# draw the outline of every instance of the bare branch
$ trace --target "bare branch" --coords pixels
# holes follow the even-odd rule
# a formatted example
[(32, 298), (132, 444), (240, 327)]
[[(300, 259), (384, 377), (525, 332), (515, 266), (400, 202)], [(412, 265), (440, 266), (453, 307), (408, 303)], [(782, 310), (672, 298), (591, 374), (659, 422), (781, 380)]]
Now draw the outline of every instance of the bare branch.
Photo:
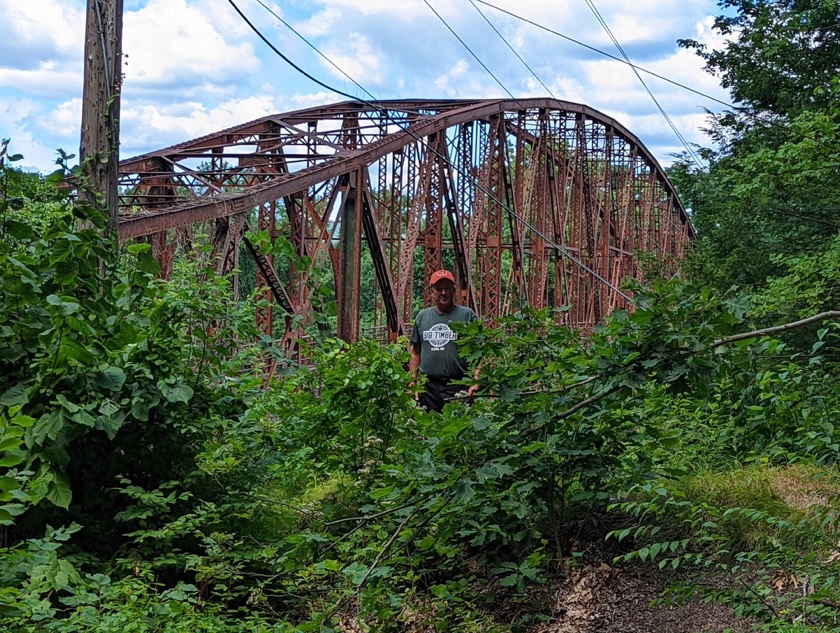
[(795, 329), (809, 325), (813, 323), (829, 319), (836, 319), (840, 318), (840, 311), (836, 310), (831, 310), (797, 321), (750, 332), (743, 333), (714, 341), (710, 348), (714, 348), (740, 341), (763, 336), (768, 336)]

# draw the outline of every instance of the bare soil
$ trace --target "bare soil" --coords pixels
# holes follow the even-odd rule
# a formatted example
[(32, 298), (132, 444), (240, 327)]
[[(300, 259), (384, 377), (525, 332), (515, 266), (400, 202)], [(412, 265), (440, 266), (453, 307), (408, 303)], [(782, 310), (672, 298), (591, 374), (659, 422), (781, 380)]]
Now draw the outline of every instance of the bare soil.
[[(609, 531), (627, 526), (614, 523), (619, 517), (605, 515), (588, 515), (577, 528), (578, 536), (571, 546), (572, 551), (584, 552), (546, 584), (528, 590), (534, 594), (519, 602), (539, 607), (539, 612), (550, 620), (525, 628), (515, 627), (524, 633), (721, 633), (725, 632), (742, 633), (752, 630), (756, 620), (736, 617), (732, 609), (725, 605), (697, 600), (678, 605), (666, 606), (654, 604), (668, 589), (686, 578), (686, 572), (660, 570), (656, 563), (615, 563), (615, 559), (633, 547), (629, 542), (619, 544), (613, 539), (604, 538)], [(700, 578), (704, 585), (725, 588), (735, 580), (721, 576)], [(498, 622), (516, 622), (526, 612), (521, 607), (495, 617)]]
[(605, 562), (584, 567), (569, 574), (566, 580), (552, 587), (555, 602), (550, 613), (551, 621), (529, 629), (533, 633), (702, 633), (745, 632), (750, 630), (753, 621), (735, 617), (731, 609), (723, 605), (695, 601), (676, 606), (650, 606), (676, 578), (663, 573), (652, 565), (615, 566)]

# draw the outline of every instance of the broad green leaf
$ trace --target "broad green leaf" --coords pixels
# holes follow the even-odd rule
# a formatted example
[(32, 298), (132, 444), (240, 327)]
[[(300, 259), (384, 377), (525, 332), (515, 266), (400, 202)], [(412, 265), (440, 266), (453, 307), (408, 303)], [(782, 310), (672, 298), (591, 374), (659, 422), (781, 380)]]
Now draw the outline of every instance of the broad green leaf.
[(39, 276), (28, 267), (20, 261), (14, 257), (8, 256), (7, 261), (24, 272), (31, 279), (37, 279)]
[(51, 184), (56, 184), (62, 182), (64, 179), (64, 169), (57, 169), (46, 176), (45, 181)]
[(117, 404), (110, 400), (106, 400), (102, 402), (99, 408), (99, 411), (102, 415), (109, 416), (115, 413), (121, 409)]
[(29, 400), (29, 395), (32, 387), (27, 387), (23, 384), (18, 384), (6, 390), (0, 398), (0, 405), (9, 407), (15, 405), (19, 405), (26, 404)]
[(93, 363), (96, 359), (95, 355), (86, 347), (80, 343), (75, 339), (71, 337), (67, 337), (62, 340), (60, 351), (63, 355), (83, 365), (87, 365)]
[(470, 479), (463, 479), (459, 481), (456, 489), (455, 498), (462, 501), (468, 500), (473, 497), (474, 492)]
[(117, 391), (121, 389), (126, 380), (126, 376), (124, 372), (120, 367), (108, 366), (97, 375), (94, 379), (94, 384), (100, 387), (113, 391)]
[(80, 410), (70, 416), (70, 418), (72, 421), (87, 427), (93, 428), (95, 426), (96, 420), (87, 410)]
[(158, 275), (160, 272), (160, 266), (156, 259), (147, 253), (141, 253), (139, 256), (139, 267), (142, 272), (152, 275)]
[(25, 415), (17, 414), (12, 418), (12, 422), (15, 426), (23, 428), (27, 428), (31, 426), (35, 423), (35, 419), (29, 416)]
[(24, 430), (18, 427), (11, 427), (6, 430), (1, 440), (0, 438), (0, 451), (5, 451), (12, 450), (20, 446), (22, 442), (21, 437), (23, 436)]
[(127, 246), (126, 251), (131, 254), (136, 254), (149, 252), (151, 249), (151, 244), (147, 243), (135, 243)]
[(0, 525), (13, 525), (13, 518), (22, 514), (26, 509), (24, 505), (20, 504), (6, 504), (1, 506), (0, 507)]
[(354, 562), (343, 569), (342, 573), (348, 577), (353, 584), (358, 586), (365, 578), (369, 569), (368, 567), (357, 562)]
[(4, 226), (6, 231), (13, 237), (22, 240), (27, 240), (32, 238), (33, 234), (32, 229), (26, 224), (11, 219), (7, 219)]
[(500, 579), (499, 584), (505, 587), (511, 587), (516, 586), (518, 582), (518, 578), (516, 574), (511, 574)]
[(82, 408), (75, 404), (68, 401), (66, 397), (62, 394), (58, 394), (56, 397), (57, 402), (61, 404), (68, 412), (73, 413), (78, 411)]
[(20, 487), (20, 483), (13, 477), (8, 476), (0, 477), (0, 492), (7, 492), (16, 489)]
[(45, 497), (56, 506), (67, 509), (72, 498), (69, 480), (65, 474), (61, 472), (54, 472), (52, 481)]
[(131, 411), (131, 415), (136, 419), (140, 421), (148, 421), (149, 417), (150, 403), (143, 399), (135, 402), (132, 406)]
[(26, 456), (23, 452), (19, 451), (8, 452), (8, 453), (2, 457), (0, 457), (0, 466), (9, 468), (16, 466), (22, 463), (26, 460)]
[(118, 413), (108, 416), (101, 415), (96, 418), (96, 428), (105, 431), (108, 437), (113, 440), (120, 428), (124, 425), (125, 419), (125, 413)]
[(179, 402), (188, 403), (194, 393), (192, 388), (188, 385), (184, 383), (179, 383), (175, 385), (170, 385), (162, 381), (158, 383), (159, 389), (167, 401), (174, 403)]
[(31, 436), (35, 443), (39, 445), (43, 445), (47, 438), (55, 440), (59, 433), (66, 423), (64, 418), (60, 410), (53, 410), (51, 413), (42, 415), (31, 429)]

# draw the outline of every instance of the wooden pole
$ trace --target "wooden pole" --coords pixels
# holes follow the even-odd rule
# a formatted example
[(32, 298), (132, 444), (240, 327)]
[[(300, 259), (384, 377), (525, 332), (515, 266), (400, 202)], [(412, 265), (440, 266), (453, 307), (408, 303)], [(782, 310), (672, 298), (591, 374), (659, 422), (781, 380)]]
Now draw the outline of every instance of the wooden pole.
[(107, 230), (109, 234), (117, 230), (118, 212), (117, 185), (118, 181), (120, 93), (122, 74), (121, 60), (123, 0), (87, 0), (87, 13), (84, 60), (83, 104), (80, 149), (80, 165), (82, 176), (79, 192), (79, 196), (82, 201), (106, 214), (108, 219)]

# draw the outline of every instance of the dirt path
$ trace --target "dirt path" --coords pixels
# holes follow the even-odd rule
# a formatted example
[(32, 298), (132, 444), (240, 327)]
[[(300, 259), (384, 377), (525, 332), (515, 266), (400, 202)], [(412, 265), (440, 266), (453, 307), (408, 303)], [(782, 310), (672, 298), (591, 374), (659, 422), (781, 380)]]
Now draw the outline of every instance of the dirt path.
[(731, 609), (722, 605), (697, 601), (678, 606), (650, 606), (651, 602), (661, 595), (669, 582), (665, 575), (653, 566), (640, 565), (617, 567), (605, 562), (588, 566), (571, 573), (565, 581), (551, 588), (555, 595), (551, 621), (531, 629), (533, 633), (719, 633), (730, 630), (737, 633), (749, 631), (753, 622), (735, 617)]

